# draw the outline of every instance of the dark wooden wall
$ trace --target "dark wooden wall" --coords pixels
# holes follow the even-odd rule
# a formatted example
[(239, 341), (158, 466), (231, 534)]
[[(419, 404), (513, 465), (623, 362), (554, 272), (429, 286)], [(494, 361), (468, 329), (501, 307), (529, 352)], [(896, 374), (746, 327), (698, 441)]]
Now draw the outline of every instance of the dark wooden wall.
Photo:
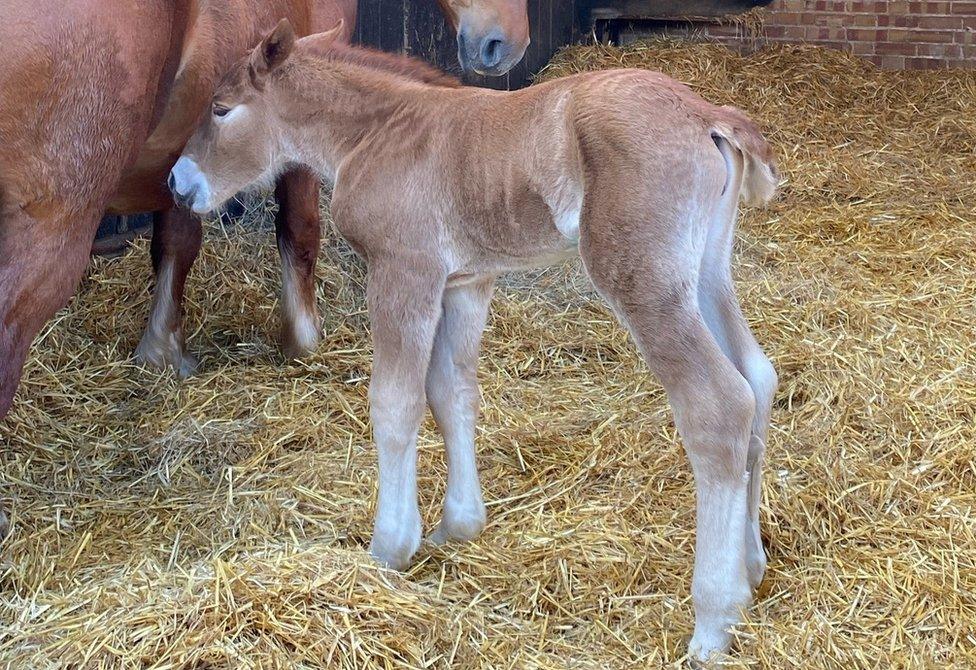
[[(474, 75), (464, 76), (467, 83), (497, 88), (515, 89), (530, 84), (532, 76), (545, 66), (560, 47), (590, 39), (594, 32), (605, 34), (604, 23), (648, 18), (677, 19), (684, 17), (714, 17), (743, 12), (754, 7), (768, 5), (772, 0), (528, 0), (528, 15), (531, 28), (531, 42), (522, 61), (504, 77), (487, 78)], [(443, 16), (435, 0), (359, 0), (359, 12), (355, 40), (386, 51), (406, 52), (426, 60), (456, 74), (461, 74), (456, 54), (456, 38), (453, 30)]]

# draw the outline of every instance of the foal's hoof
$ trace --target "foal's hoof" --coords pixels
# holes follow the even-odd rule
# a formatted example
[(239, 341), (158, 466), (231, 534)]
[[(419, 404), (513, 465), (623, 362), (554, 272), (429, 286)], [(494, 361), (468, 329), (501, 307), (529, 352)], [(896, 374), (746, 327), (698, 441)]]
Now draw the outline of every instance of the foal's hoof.
[(405, 571), (410, 565), (412, 557), (419, 547), (421, 538), (421, 528), (419, 518), (415, 524), (411, 524), (406, 527), (396, 528), (388, 532), (375, 530), (370, 546), (370, 553), (376, 561), (385, 567), (399, 571)]
[(689, 644), (689, 665), (693, 668), (704, 668), (709, 667), (710, 662), (716, 660), (728, 652), (731, 645), (731, 635), (724, 631), (711, 635), (703, 635), (697, 629)]
[(315, 320), (309, 318), (293, 324), (282, 326), (279, 338), (281, 348), (283, 353), (288, 360), (299, 360), (313, 353), (318, 349), (321, 339), (321, 332)]
[(6, 514), (3, 510), (0, 510), (0, 541), (6, 538), (9, 534), (10, 527), (9, 524), (9, 520)]
[(427, 539), (428, 544), (437, 546), (452, 542), (469, 542), (478, 537), (484, 529), (486, 522), (485, 514), (483, 509), (463, 515), (446, 515)]

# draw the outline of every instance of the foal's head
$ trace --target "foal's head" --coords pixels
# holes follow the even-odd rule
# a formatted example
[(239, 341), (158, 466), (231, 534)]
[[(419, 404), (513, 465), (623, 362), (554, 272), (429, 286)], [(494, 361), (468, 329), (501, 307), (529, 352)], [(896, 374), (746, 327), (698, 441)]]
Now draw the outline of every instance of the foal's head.
[[(279, 122), (268, 89), (273, 85), (272, 74), (288, 58), (295, 44), (295, 34), (290, 24), (283, 19), (249, 55), (237, 63), (227, 74), (216, 89), (210, 110), (185, 147), (183, 153), (170, 172), (168, 184), (176, 202), (200, 214), (213, 210), (238, 192), (250, 186), (269, 186), (276, 175), (284, 169), (288, 161), (279, 132)], [(334, 41), (344, 27), (341, 23), (322, 37), (327, 41)]]
[[(275, 177), (292, 162), (299, 160), (294, 144), (295, 126), (329, 105), (320, 98), (330, 91), (313, 85), (317, 72), (323, 81), (331, 79), (341, 63), (363, 74), (368, 71), (392, 75), (398, 79), (444, 87), (459, 87), (459, 80), (416, 59), (335, 43), (344, 28), (342, 21), (330, 31), (297, 40), (288, 20), (283, 20), (248, 56), (239, 61), (225, 77), (215, 92), (210, 111), (190, 140), (170, 174), (169, 185), (176, 201), (201, 214), (212, 210), (241, 190), (251, 186), (269, 186)], [(296, 46), (304, 58), (289, 57)], [(367, 112), (356, 108), (355, 114)]]

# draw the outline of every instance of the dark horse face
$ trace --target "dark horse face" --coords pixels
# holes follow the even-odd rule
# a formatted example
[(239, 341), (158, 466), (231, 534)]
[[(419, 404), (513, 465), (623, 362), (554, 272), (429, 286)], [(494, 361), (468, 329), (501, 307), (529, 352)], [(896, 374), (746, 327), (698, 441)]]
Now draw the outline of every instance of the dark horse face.
[(457, 33), (458, 55), (462, 68), (467, 72), (473, 71), (485, 75), (496, 76), (505, 74), (520, 61), (530, 41), (527, 11), (527, 0), (438, 0), (445, 14), (449, 18)]

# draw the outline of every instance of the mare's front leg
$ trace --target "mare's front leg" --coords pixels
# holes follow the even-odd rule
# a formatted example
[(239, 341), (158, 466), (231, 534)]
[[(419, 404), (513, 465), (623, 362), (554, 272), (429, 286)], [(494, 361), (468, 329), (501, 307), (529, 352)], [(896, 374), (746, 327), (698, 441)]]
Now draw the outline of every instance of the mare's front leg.
[(147, 326), (135, 352), (136, 359), (146, 365), (159, 368), (173, 367), (182, 378), (193, 373), (197, 365), (196, 360), (185, 352), (185, 342), (182, 328), (183, 314), (183, 301), (186, 278), (199, 252), (202, 241), (202, 226), (200, 220), (189, 211), (179, 208), (172, 208), (165, 211), (154, 213), (154, 224), (151, 245), (151, 254), (156, 281), (151, 312)]
[(407, 252), (393, 257), (370, 258), (367, 297), (374, 349), (373, 368), (369, 392), (371, 421), (378, 454), (379, 488), (371, 552), (378, 561), (395, 569), (405, 569), (421, 541), (421, 521), (418, 507), (416, 479), (416, 442), (425, 407), (425, 379), (439, 317), (446, 276), (435, 260)]
[(487, 317), (494, 281), (493, 277), (472, 284), (448, 289), (443, 297), (443, 312), (438, 327), (426, 383), (427, 401), (444, 439), (448, 470), (448, 478), (442, 521), (429, 539), (436, 544), (451, 541), (467, 541), (475, 538), (484, 528), (486, 518), (475, 454), (475, 431), (479, 401), (477, 366), (481, 339)]
[[(89, 259), (92, 242), (105, 201), (101, 200), (79, 211), (73, 207), (63, 206), (34, 216), (17, 201), (0, 205), (0, 421), (5, 416), (12, 405), (32, 340), (45, 322), (67, 303), (83, 275)], [(0, 540), (7, 534), (8, 526), (6, 515), (0, 509)]]
[(320, 180), (311, 172), (303, 168), (297, 168), (283, 175), (279, 180), (275, 192), (279, 207), (275, 220), (278, 247), (282, 262), (282, 289), (281, 300), (282, 318), (280, 341), (285, 355), (290, 358), (299, 358), (315, 350), (321, 338), (315, 291), (315, 269), (321, 235), (319, 208)]

